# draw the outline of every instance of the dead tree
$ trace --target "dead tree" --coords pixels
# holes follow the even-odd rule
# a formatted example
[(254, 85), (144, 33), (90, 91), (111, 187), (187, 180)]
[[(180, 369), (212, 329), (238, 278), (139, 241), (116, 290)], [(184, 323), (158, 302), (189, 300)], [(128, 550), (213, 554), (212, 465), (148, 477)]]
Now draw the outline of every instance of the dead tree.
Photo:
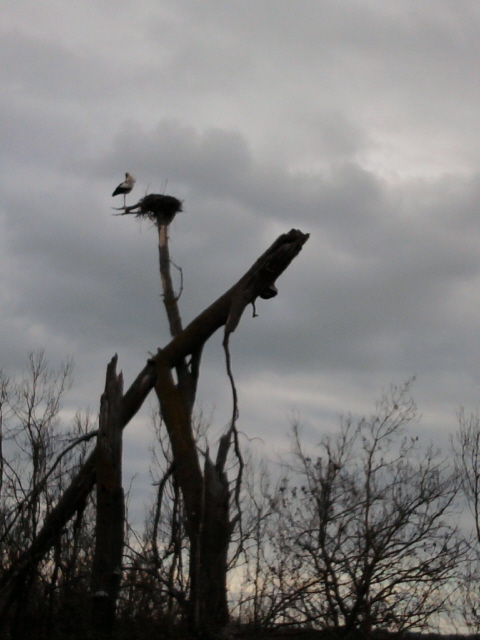
[(99, 422), (99, 431), (97, 439), (97, 456), (96, 479), (97, 493), (96, 508), (95, 551), (92, 572), (92, 626), (94, 640), (108, 640), (112, 637), (115, 618), (117, 599), (121, 581), (124, 538), (125, 508), (122, 484), (122, 414), (123, 380), (122, 374), (116, 375), (117, 356), (115, 355), (107, 368), (105, 391), (101, 399)]
[[(182, 328), (175, 298), (164, 297), (171, 328), (172, 340), (148, 361), (123, 397), (121, 423), (124, 428), (138, 411), (151, 390), (155, 389), (172, 444), (176, 476), (184, 497), (191, 550), (190, 557), (190, 619), (195, 627), (213, 631), (222, 627), (228, 620), (226, 597), (226, 556), (234, 522), (230, 521), (228, 508), (230, 496), (225, 470), (226, 458), (234, 435), (232, 429), (221, 439), (215, 463), (207, 456), (202, 471), (191, 428), (191, 415), (202, 350), (208, 339), (223, 325), (225, 333), (224, 344), (228, 348), (228, 338), (237, 326), (245, 309), (259, 297), (270, 298), (275, 288), (275, 282), (299, 253), (310, 235), (294, 229), (278, 238), (258, 259), (240, 280), (184, 328)], [(51, 549), (68, 520), (82, 508), (89, 493), (96, 482), (98, 447), (91, 454), (58, 503), (45, 520), (41, 529), (32, 544), (3, 576), (0, 582), (0, 618), (17, 597), (25, 576)], [(162, 227), (160, 223), (160, 259), (162, 260)], [(171, 371), (176, 372), (176, 382)]]

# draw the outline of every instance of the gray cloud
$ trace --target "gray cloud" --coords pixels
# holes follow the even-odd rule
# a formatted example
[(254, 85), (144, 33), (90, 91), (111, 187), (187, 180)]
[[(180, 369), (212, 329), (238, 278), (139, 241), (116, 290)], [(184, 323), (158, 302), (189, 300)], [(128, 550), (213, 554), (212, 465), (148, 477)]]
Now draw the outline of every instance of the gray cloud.
[[(480, 235), (478, 217), (480, 186), (479, 123), (479, 9), (475, 3), (383, 1), (293, 4), (282, 0), (234, 3), (191, 2), (86, 2), (76, 7), (45, 1), (41, 14), (26, 10), (35, 4), (7, 2), (1, 39), (0, 160), (1, 365), (11, 372), (20, 370), (27, 349), (45, 347), (53, 362), (73, 354), (77, 364), (76, 381), (67, 409), (98, 405), (106, 362), (118, 351), (128, 386), (151, 352), (169, 340), (159, 289), (155, 230), (148, 223), (112, 216), (111, 192), (128, 169), (138, 178), (129, 202), (149, 192), (168, 191), (186, 202), (171, 227), (171, 255), (184, 271), (182, 314), (186, 323), (239, 278), (279, 234), (295, 227), (312, 234), (303, 251), (278, 282), (279, 297), (257, 303), (258, 318), (247, 313), (232, 340), (233, 364), (240, 391), (241, 429), (277, 448), (287, 444), (284, 435), (294, 411), (301, 415), (312, 435), (334, 427), (339, 411), (369, 412), (382, 388), (418, 373), (415, 390), (427, 435), (454, 429), (457, 405), (478, 405), (479, 374), (475, 346), (480, 327)], [(219, 335), (207, 347), (199, 398), (219, 434), (232, 409)], [(129, 475), (142, 468), (141, 487), (149, 485), (143, 445), (150, 439), (145, 408), (125, 449)]]

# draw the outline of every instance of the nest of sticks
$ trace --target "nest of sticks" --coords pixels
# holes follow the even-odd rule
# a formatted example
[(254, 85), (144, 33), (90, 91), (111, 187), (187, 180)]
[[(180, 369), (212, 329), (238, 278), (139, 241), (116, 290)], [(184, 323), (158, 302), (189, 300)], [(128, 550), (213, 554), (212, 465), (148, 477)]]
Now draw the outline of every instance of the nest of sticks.
[(121, 208), (121, 213), (116, 215), (134, 214), (138, 218), (147, 218), (159, 225), (169, 225), (173, 220), (177, 213), (183, 211), (182, 207), (183, 202), (173, 196), (158, 194), (149, 194), (140, 200), (137, 204), (130, 206)]

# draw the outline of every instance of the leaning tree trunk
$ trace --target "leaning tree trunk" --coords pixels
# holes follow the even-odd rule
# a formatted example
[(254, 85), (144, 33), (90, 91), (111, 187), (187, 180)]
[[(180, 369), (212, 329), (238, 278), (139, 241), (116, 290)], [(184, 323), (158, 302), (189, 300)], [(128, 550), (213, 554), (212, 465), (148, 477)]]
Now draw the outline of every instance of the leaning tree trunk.
[[(150, 359), (122, 398), (121, 425), (123, 429), (136, 414), (151, 391), (155, 387), (163, 411), (171, 416), (166, 422), (172, 442), (177, 475), (185, 503), (189, 539), (193, 547), (190, 564), (191, 590), (191, 616), (196, 625), (219, 629), (228, 619), (228, 609), (226, 603), (226, 561), (231, 532), (235, 523), (229, 519), (229, 489), (225, 471), (225, 463), (232, 435), (231, 429), (221, 440), (215, 464), (207, 457), (203, 474), (191, 430), (191, 415), (202, 350), (206, 342), (223, 325), (226, 337), (234, 331), (246, 307), (270, 288), (300, 252), (309, 235), (293, 229), (278, 238), (237, 283), (183, 329), (178, 325), (172, 333), (173, 338), (156, 356)], [(63, 529), (72, 516), (82, 509), (96, 481), (98, 446), (90, 455), (53, 510), (47, 515), (42, 527), (32, 544), (3, 575), (0, 581), (0, 621), (20, 593), (25, 579), (60, 538)], [(177, 372), (177, 384), (173, 380), (171, 369)]]

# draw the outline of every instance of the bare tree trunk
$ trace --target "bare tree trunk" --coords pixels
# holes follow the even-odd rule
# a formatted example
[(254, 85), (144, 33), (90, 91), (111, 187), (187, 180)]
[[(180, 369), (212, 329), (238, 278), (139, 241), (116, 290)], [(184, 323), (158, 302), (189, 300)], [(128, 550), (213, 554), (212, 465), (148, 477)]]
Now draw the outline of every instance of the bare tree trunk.
[(160, 404), (161, 413), (169, 435), (175, 467), (174, 472), (184, 499), (188, 537), (190, 541), (190, 587), (191, 597), (190, 602), (191, 618), (195, 621), (195, 595), (197, 591), (197, 574), (195, 567), (199, 552), (199, 534), (202, 520), (203, 480), (190, 418), (180, 391), (174, 383), (172, 373), (167, 361), (163, 360), (161, 351), (157, 357), (157, 379), (155, 388)]
[(234, 526), (230, 518), (230, 491), (228, 479), (225, 472), (217, 468), (207, 456), (205, 463), (205, 492), (203, 526), (201, 532), (201, 543), (198, 598), (199, 602), (199, 624), (201, 629), (209, 633), (213, 633), (224, 627), (229, 620), (227, 582), (228, 560), (228, 551)]
[[(160, 353), (157, 359), (157, 375), (156, 392), (160, 402), (162, 416), (168, 431), (172, 447), (175, 475), (183, 495), (187, 519), (187, 533), (190, 543), (189, 575), (190, 589), (188, 605), (189, 621), (193, 630), (205, 633), (214, 633), (226, 625), (229, 620), (227, 597), (227, 557), (232, 528), (229, 515), (230, 491), (228, 479), (221, 465), (218, 470), (206, 452), (203, 475), (193, 432), (192, 413), (195, 400), (202, 348), (193, 353), (189, 365), (184, 359), (176, 365), (177, 381), (175, 386), (168, 363), (163, 362)], [(177, 296), (174, 291), (171, 275), (171, 264), (168, 241), (168, 226), (159, 225), (159, 261), (164, 303), (172, 337), (179, 335), (183, 329), (178, 303), (182, 291), (183, 281)], [(221, 454), (226, 458), (230, 442), (228, 437), (228, 444)]]
[(226, 473), (211, 462), (208, 453), (206, 454), (204, 475), (202, 473), (190, 418), (180, 391), (174, 383), (170, 368), (162, 358), (161, 351), (157, 357), (157, 375), (156, 392), (159, 399), (162, 416), (168, 431), (172, 447), (173, 458), (175, 462), (174, 471), (183, 495), (187, 520), (187, 532), (190, 543), (190, 560), (189, 571), (190, 583), (189, 616), (191, 626), (196, 630), (213, 633), (227, 624), (229, 619), (227, 600), (227, 561), (228, 547), (233, 527), (229, 517), (230, 489)]
[[(239, 281), (174, 337), (166, 347), (147, 363), (123, 397), (121, 424), (124, 428), (136, 414), (152, 389), (156, 388), (160, 401), (173, 415), (171, 425), (177, 424), (177, 415), (179, 427), (171, 428), (178, 451), (187, 453), (177, 474), (182, 477), (188, 498), (184, 495), (186, 508), (195, 522), (201, 519), (197, 509), (203, 498), (203, 477), (190, 433), (191, 398), (187, 402), (173, 382), (170, 370), (176, 367), (178, 378), (187, 357), (191, 355), (190, 370), (190, 382), (198, 373), (198, 364), (204, 344), (220, 327), (225, 326), (226, 333), (231, 334), (238, 324), (245, 308), (273, 284), (299, 253), (309, 236), (298, 230), (293, 230), (279, 237), (255, 263)], [(4, 574), (0, 582), (0, 620), (19, 593), (25, 578), (52, 547), (61, 534), (62, 529), (73, 515), (82, 509), (96, 479), (98, 446), (90, 455), (53, 510), (47, 516), (33, 543)], [(227, 486), (222, 474), (225, 466), (217, 460), (211, 486)], [(224, 533), (215, 536), (212, 516), (212, 525), (204, 528), (203, 539), (223, 539)], [(218, 531), (224, 531), (227, 518), (223, 518)], [(205, 563), (200, 563), (200, 569), (206, 572), (210, 570)], [(214, 551), (212, 541), (211, 548), (210, 558)], [(220, 497), (223, 493), (214, 489)], [(199, 480), (199, 484), (195, 485), (194, 479)]]
[(123, 377), (121, 373), (117, 376), (116, 371), (117, 357), (116, 354), (107, 367), (105, 391), (101, 399), (97, 445), (97, 465), (96, 469), (97, 501), (96, 542), (92, 573), (92, 621), (93, 639), (98, 640), (108, 640), (112, 637), (115, 619), (116, 605), (121, 581), (124, 538), (124, 521), (125, 517), (124, 496), (122, 485), (122, 426)]

